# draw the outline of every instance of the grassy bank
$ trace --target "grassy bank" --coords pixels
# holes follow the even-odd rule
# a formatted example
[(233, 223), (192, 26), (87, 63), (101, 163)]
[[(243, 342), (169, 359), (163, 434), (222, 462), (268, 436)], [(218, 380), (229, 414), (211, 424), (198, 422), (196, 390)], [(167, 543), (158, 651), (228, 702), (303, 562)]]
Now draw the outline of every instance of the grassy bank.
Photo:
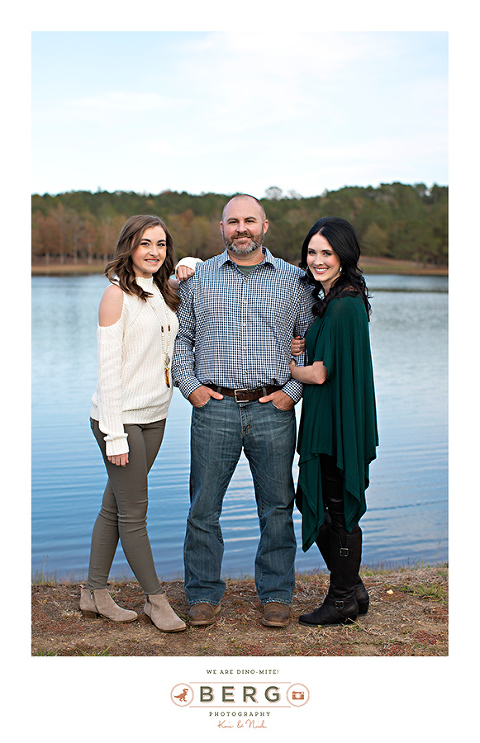
[(360, 263), (360, 267), (365, 274), (389, 274), (406, 275), (429, 276), (448, 276), (448, 265), (439, 266), (419, 264), (413, 261), (406, 261), (389, 258), (362, 256)]
[[(387, 258), (361, 257), (361, 268), (367, 274), (399, 274), (403, 275), (448, 276), (448, 266), (419, 265), (413, 261), (405, 261)], [(45, 275), (58, 276), (77, 275), (102, 274), (105, 267), (104, 262), (96, 262), (91, 264), (81, 263), (67, 263), (63, 264), (51, 262), (48, 266), (43, 263), (35, 263), (32, 267), (32, 275)]]
[[(158, 631), (143, 613), (144, 598), (138, 583), (129, 581), (111, 583), (109, 590), (120, 606), (139, 612), (139, 620), (128, 624), (116, 624), (105, 619), (85, 620), (78, 608), (80, 586), (75, 583), (43, 583), (32, 586), (32, 655), (43, 656), (375, 656), (448, 656), (448, 564), (417, 566), (383, 570), (365, 569), (361, 574), (370, 596), (369, 612), (350, 625), (321, 628), (306, 628), (297, 622), (299, 614), (313, 609), (322, 601), (328, 586), (328, 576), (324, 573), (298, 574), (292, 609), (292, 620), (285, 629), (264, 628), (260, 623), (261, 609), (252, 578), (229, 579), (217, 623), (207, 627), (188, 628), (186, 632), (169, 635)], [(162, 583), (172, 606), (183, 619), (187, 620), (188, 608), (182, 580)]]

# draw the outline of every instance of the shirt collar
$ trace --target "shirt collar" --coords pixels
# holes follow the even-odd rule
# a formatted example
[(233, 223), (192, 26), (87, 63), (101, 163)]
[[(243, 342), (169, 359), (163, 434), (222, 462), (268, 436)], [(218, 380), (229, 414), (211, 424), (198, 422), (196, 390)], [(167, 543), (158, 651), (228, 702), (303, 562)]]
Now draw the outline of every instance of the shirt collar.
[[(269, 264), (276, 269), (277, 265), (277, 262), (275, 258), (265, 246), (261, 246), (264, 254), (264, 258), (259, 265), (265, 264)], [(227, 262), (232, 264), (236, 263), (230, 257), (227, 248), (220, 256), (220, 264), (224, 266)]]

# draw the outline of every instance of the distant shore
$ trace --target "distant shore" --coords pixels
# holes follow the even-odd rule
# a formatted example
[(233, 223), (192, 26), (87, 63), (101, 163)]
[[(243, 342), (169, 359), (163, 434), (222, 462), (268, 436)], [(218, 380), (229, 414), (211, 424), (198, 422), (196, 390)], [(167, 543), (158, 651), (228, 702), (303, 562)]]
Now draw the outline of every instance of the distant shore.
[[(379, 257), (364, 256), (359, 263), (365, 274), (388, 274), (430, 276), (448, 276), (448, 266), (441, 266), (421, 264), (410, 261)], [(57, 276), (103, 274), (105, 263), (96, 261), (90, 264), (86, 263), (66, 263), (52, 262), (48, 264), (36, 262), (32, 265), (32, 276)]]

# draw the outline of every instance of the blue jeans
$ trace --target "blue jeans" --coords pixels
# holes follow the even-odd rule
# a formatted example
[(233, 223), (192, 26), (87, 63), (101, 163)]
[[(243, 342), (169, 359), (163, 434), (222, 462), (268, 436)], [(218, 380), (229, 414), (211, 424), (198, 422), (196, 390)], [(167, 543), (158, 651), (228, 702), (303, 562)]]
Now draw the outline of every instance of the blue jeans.
[(229, 396), (220, 400), (210, 399), (204, 407), (192, 410), (191, 443), (190, 511), (188, 517), (184, 550), (185, 568), (185, 591), (190, 604), (206, 602), (216, 605), (221, 601), (226, 585), (221, 578), (221, 567), (224, 549), (220, 521), (223, 499), (243, 449), (252, 473), (260, 527), (260, 537), (255, 562), (255, 581), (258, 595), (262, 604), (274, 601), (287, 604), (291, 602), (295, 583), (294, 565), (296, 545), (292, 514), (294, 497), (292, 470), (296, 434), (295, 413), (293, 409), (287, 412), (275, 408), (272, 403), (247, 402), (238, 404)]

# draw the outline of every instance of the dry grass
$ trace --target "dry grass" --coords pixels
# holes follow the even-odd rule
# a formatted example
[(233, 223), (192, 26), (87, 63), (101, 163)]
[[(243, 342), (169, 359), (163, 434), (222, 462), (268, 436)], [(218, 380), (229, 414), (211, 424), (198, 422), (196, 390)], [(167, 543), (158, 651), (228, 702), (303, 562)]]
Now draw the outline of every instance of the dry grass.
[[(292, 605), (292, 620), (285, 629), (266, 628), (260, 624), (261, 608), (252, 579), (229, 580), (218, 619), (214, 625), (202, 628), (190, 628), (185, 632), (169, 635), (158, 631), (143, 614), (143, 593), (136, 582), (111, 583), (110, 592), (122, 606), (140, 612), (137, 622), (121, 625), (103, 619), (85, 620), (78, 608), (79, 586), (75, 584), (36, 585), (32, 587), (32, 655), (82, 656), (90, 655), (125, 656), (448, 656), (448, 567), (443, 565), (383, 571), (368, 571), (361, 575), (370, 595), (370, 611), (351, 625), (322, 628), (310, 628), (297, 624), (298, 615), (317, 607), (327, 589), (328, 578), (325, 574), (299, 575)], [(187, 619), (188, 606), (181, 581), (163, 584), (171, 603), (179, 615)]]

